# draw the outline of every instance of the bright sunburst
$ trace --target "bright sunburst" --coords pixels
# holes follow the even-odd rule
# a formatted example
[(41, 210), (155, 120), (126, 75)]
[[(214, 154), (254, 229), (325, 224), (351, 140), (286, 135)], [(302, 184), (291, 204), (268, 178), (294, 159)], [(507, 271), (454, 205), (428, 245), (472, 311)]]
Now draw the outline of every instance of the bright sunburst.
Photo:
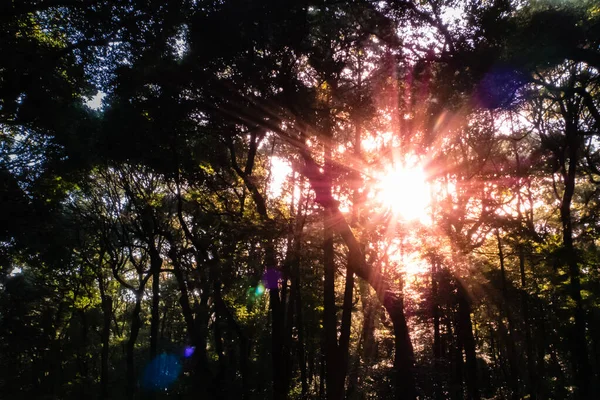
[(422, 168), (418, 166), (409, 166), (397, 164), (386, 168), (382, 173), (374, 175), (377, 183), (374, 186), (373, 196), (375, 200), (387, 209), (391, 210), (393, 214), (407, 221), (417, 221), (426, 222), (428, 219), (428, 210), (430, 202), (430, 191), (425, 174)]

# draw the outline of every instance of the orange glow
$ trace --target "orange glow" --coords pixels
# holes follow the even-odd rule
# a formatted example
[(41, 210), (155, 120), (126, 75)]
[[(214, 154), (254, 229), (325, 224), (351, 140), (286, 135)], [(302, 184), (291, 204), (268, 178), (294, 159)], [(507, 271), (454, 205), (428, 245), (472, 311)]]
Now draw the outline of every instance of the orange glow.
[(393, 214), (406, 221), (418, 221), (425, 223), (429, 220), (430, 190), (425, 173), (422, 168), (416, 165), (411, 166), (395, 164), (397, 165), (386, 168), (381, 174), (375, 174), (376, 182), (373, 188), (372, 196), (377, 203), (390, 210)]

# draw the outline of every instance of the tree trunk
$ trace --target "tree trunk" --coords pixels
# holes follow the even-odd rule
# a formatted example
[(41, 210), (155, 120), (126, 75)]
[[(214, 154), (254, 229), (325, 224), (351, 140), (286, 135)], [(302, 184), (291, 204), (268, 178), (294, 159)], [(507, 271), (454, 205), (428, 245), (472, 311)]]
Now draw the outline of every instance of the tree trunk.
[[(269, 287), (269, 303), (271, 319), (271, 345), (273, 388), (273, 400), (287, 399), (287, 391), (286, 378), (288, 366), (284, 354), (284, 316), (283, 307), (278, 286)], [(267, 260), (266, 264), (268, 269), (275, 269), (275, 264), (274, 249), (271, 242), (267, 249)]]
[(242, 329), (238, 322), (236, 321), (234, 316), (227, 306), (222, 297), (219, 283), (218, 287), (215, 286), (215, 298), (215, 303), (216, 307), (225, 319), (231, 330), (237, 334), (239, 342), (240, 362), (239, 360), (240, 367), (239, 367), (242, 380), (242, 387), (243, 391), (242, 398), (245, 399), (249, 397), (248, 366), (248, 360), (250, 349), (249, 339)]
[(212, 391), (211, 383), (213, 377), (209, 367), (209, 362), (207, 352), (208, 324), (209, 324), (209, 295), (208, 288), (204, 284), (200, 298), (200, 303), (199, 303), (194, 321), (196, 332), (195, 345), (196, 347), (193, 356), (195, 365), (196, 389), (198, 395)]
[[(335, 276), (336, 272), (334, 246), (333, 216), (330, 210), (325, 209), (323, 215), (323, 243), (324, 287), (323, 291), (324, 303), (324, 317), (323, 317), (326, 372), (326, 400), (338, 400), (340, 395), (337, 391), (339, 378), (337, 327), (337, 320), (335, 298)], [(332, 183), (331, 179), (332, 161), (331, 142), (333, 138), (333, 133), (329, 110), (326, 106), (322, 111), (323, 135), (325, 139), (323, 143), (324, 173), (321, 189), (327, 197), (332, 198)]]
[(282, 320), (281, 303), (279, 295), (279, 288), (269, 288), (270, 299), (271, 323), (271, 341), (273, 384), (273, 398), (276, 400), (287, 398), (287, 389), (285, 386), (285, 376), (287, 367), (284, 362), (283, 345), (284, 324)]
[(296, 260), (294, 267), (293, 287), (293, 291), (295, 298), (295, 303), (296, 325), (298, 334), (297, 351), (299, 365), (301, 377), (301, 398), (306, 399), (308, 395), (308, 378), (306, 360), (306, 356), (304, 338), (303, 306), (300, 285), (300, 265), (299, 260)]
[[(169, 238), (170, 249), (169, 254), (173, 268), (173, 273), (176, 279), (180, 294), (178, 301), (180, 305), (182, 314), (187, 328), (187, 335), (194, 350), (192, 354), (192, 363), (195, 367), (196, 383), (196, 389), (203, 393), (207, 390), (209, 384), (212, 380), (212, 375), (209, 368), (206, 347), (208, 316), (208, 293), (206, 289), (206, 282), (202, 282), (205, 286), (202, 292), (198, 316), (194, 317), (194, 311), (190, 303), (189, 293), (178, 252), (176, 243)], [(196, 260), (203, 259), (199, 255)]]
[(587, 399), (589, 394), (590, 374), (590, 368), (587, 351), (586, 321), (581, 294), (580, 271), (576, 251), (573, 240), (573, 231), (571, 211), (571, 206), (575, 190), (576, 170), (578, 161), (579, 141), (577, 127), (573, 117), (576, 111), (572, 110), (572, 105), (568, 102), (565, 108), (561, 101), (561, 106), (565, 123), (566, 147), (565, 151), (568, 161), (563, 159), (561, 172), (563, 177), (564, 190), (560, 208), (560, 215), (562, 227), (565, 260), (568, 267), (570, 280), (570, 295), (575, 304), (574, 319), (574, 325), (572, 329), (571, 342), (575, 381), (577, 389), (576, 396), (580, 399)]
[(509, 305), (510, 301), (508, 297), (508, 288), (505, 265), (505, 260), (500, 232), (496, 229), (496, 234), (499, 260), (500, 266), (502, 286), (501, 291), (502, 291), (503, 303), (505, 307), (504, 311), (507, 319), (508, 335), (505, 341), (505, 344), (507, 348), (509, 369), (509, 380), (512, 392), (512, 398), (516, 400), (520, 398), (519, 393), (519, 372), (517, 368), (517, 356), (515, 346), (515, 338), (514, 334), (512, 312)]
[(150, 250), (152, 281), (152, 296), (151, 319), (150, 351), (151, 361), (156, 358), (158, 351), (158, 343), (160, 323), (160, 270), (163, 261), (153, 242), (150, 244)]
[(335, 347), (337, 355), (337, 360), (333, 367), (336, 368), (334, 386), (328, 389), (328, 398), (333, 399), (340, 400), (344, 398), (345, 388), (345, 379), (348, 371), (349, 349), (351, 322), (354, 279), (353, 273), (348, 269), (346, 278), (342, 314), (342, 320), (340, 330), (339, 346), (336, 342)]
[[(294, 325), (297, 331), (297, 339), (294, 350), (298, 358), (298, 365), (300, 370), (301, 398), (305, 400), (308, 396), (308, 381), (306, 359), (304, 337), (304, 328), (302, 302), (300, 260), (301, 262), (302, 239), (305, 220), (304, 219), (302, 207), (305, 200), (301, 190), (298, 202), (298, 207), (295, 213), (295, 222), (291, 231), (290, 240), (292, 244), (289, 269), (290, 281), (290, 291), (287, 318), (288, 326), (286, 335), (291, 339)], [(291, 342), (287, 354), (290, 358), (293, 353), (292, 349)], [(293, 216), (295, 210), (292, 202), (290, 212)], [(290, 381), (291, 375), (286, 380)], [(295, 184), (295, 174), (294, 176), (294, 186)]]
[(465, 379), (467, 387), (467, 400), (479, 400), (480, 396), (478, 387), (477, 366), (475, 343), (471, 319), (471, 306), (465, 289), (462, 282), (457, 282), (458, 290), (457, 288), (459, 321), (458, 329), (460, 340), (464, 348), (465, 356)]
[(591, 388), (591, 393), (597, 393), (600, 389), (599, 384), (600, 386), (600, 310), (596, 308), (593, 309), (589, 319), (589, 323), (590, 335), (592, 338), (592, 349), (591, 358), (592, 358), (595, 371), (594, 372), (595, 377), (594, 382)]
[(79, 389), (79, 394), (81, 398), (85, 398), (87, 390), (89, 376), (88, 371), (87, 346), (88, 346), (88, 324), (87, 317), (85, 309), (80, 309), (79, 313), (81, 321), (81, 346), (77, 356), (78, 360), (79, 368), (79, 372), (82, 380), (81, 381)]
[(101, 334), (101, 341), (102, 345), (101, 354), (101, 365), (100, 388), (100, 398), (105, 399), (109, 397), (108, 383), (109, 365), (109, 350), (110, 328), (112, 317), (112, 298), (105, 293), (104, 284), (100, 283), (101, 291), (101, 302), (103, 313), (103, 326)]
[(363, 325), (361, 333), (363, 341), (362, 350), (362, 356), (366, 363), (370, 365), (377, 355), (377, 344), (374, 333), (375, 331), (375, 322), (376, 314), (378, 311), (378, 305), (376, 304), (376, 300), (371, 298), (369, 287), (363, 280), (359, 281), (359, 286), (363, 311)]
[(179, 302), (186, 326), (189, 339), (193, 345), (198, 345), (195, 342), (197, 338), (196, 330), (193, 312), (189, 300), (189, 295), (180, 262), (176, 253), (174, 245), (171, 242), (171, 247), (170, 256), (173, 267), (173, 271), (180, 293)]
[[(324, 400), (326, 395), (325, 392), (326, 369), (326, 361), (325, 359), (326, 357), (322, 349), (322, 353), (320, 354), (320, 358), (319, 381), (319, 392), (318, 397), (320, 400)], [(324, 349), (324, 345), (322, 345), (321, 348)]]
[(453, 400), (464, 400), (463, 372), (464, 368), (463, 355), (463, 346), (458, 327), (459, 323), (458, 312), (451, 312), (446, 318), (446, 329), (449, 337), (455, 339), (450, 343), (449, 350), (450, 354), (451, 376), (450, 393)]
[(535, 400), (538, 395), (538, 377), (535, 370), (535, 363), (532, 339), (531, 336), (531, 327), (532, 321), (530, 321), (528, 298), (526, 287), (525, 262), (525, 255), (523, 245), (518, 245), (520, 277), (521, 283), (521, 306), (524, 323), (527, 364), (529, 382), (528, 387), (528, 392), (531, 400)]
[[(494, 370), (502, 369), (499, 367), (499, 363), (497, 354), (495, 336), (495, 331), (492, 325), (491, 321), (488, 321), (487, 325), (489, 336), (489, 343), (492, 363)], [(496, 386), (498, 379), (496, 378), (492, 378), (492, 385)], [(494, 372), (494, 374), (498, 376), (502, 374)]]
[(403, 301), (402, 297), (395, 297), (390, 294), (386, 300), (384, 305), (389, 314), (393, 324), (394, 334), (395, 355), (394, 362), (394, 372), (396, 376), (396, 397), (399, 399), (412, 399), (416, 397), (416, 392), (413, 377), (414, 357), (413, 348), (409, 336), (408, 328), (404, 312)]
[(440, 331), (440, 313), (439, 306), (438, 283), (438, 261), (433, 258), (431, 265), (431, 277), (432, 291), (431, 295), (432, 299), (432, 312), (434, 332), (433, 345), (433, 351), (435, 375), (434, 380), (435, 398), (439, 400), (443, 398), (442, 383), (442, 374), (440, 362), (441, 362), (442, 353)]
[(326, 367), (326, 391), (328, 400), (336, 400), (339, 395), (336, 391), (339, 369), (337, 347), (337, 324), (335, 300), (335, 273), (333, 232), (330, 225), (329, 213), (325, 212), (323, 249), (324, 259), (324, 318), (324, 333), (325, 337), (324, 348)]
[[(328, 400), (341, 400), (344, 395), (345, 380), (347, 372), (349, 340), (352, 308), (352, 297), (354, 282), (354, 274), (351, 269), (347, 269), (343, 304), (342, 321), (340, 329), (340, 339), (338, 345), (337, 318), (337, 313), (335, 297), (335, 276), (336, 270), (334, 258), (334, 244), (333, 215), (325, 209), (324, 232), (324, 314), (325, 346), (326, 362), (326, 388)], [(328, 176), (331, 169), (331, 148), (327, 141), (324, 146), (325, 170)], [(332, 191), (330, 178), (326, 178), (325, 182), (327, 194), (331, 196)]]
[(126, 362), (127, 368), (127, 393), (129, 399), (133, 400), (135, 397), (137, 382), (135, 371), (134, 355), (135, 345), (141, 326), (140, 312), (141, 310), (141, 302), (145, 284), (142, 284), (135, 294), (136, 296), (136, 302), (132, 314), (132, 320), (130, 334), (127, 344)]

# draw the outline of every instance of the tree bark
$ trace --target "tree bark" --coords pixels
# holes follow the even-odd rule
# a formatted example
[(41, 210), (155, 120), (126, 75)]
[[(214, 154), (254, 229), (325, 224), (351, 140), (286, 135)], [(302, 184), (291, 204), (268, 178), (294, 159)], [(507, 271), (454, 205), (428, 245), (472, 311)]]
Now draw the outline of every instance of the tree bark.
[(524, 323), (527, 364), (529, 383), (528, 388), (528, 392), (531, 400), (535, 400), (538, 396), (538, 376), (536, 375), (534, 353), (531, 335), (531, 329), (532, 321), (530, 321), (528, 298), (528, 294), (526, 288), (525, 259), (525, 253), (522, 243), (518, 247), (521, 290), (521, 306)]
[(293, 297), (293, 302), (295, 309), (295, 319), (298, 337), (297, 344), (297, 350), (298, 362), (300, 370), (301, 390), (301, 398), (305, 400), (308, 396), (308, 377), (306, 361), (306, 355), (304, 339), (304, 333), (303, 310), (301, 286), (300, 255), (302, 247), (302, 237), (304, 226), (302, 207), (304, 200), (302, 192), (298, 201), (298, 208), (296, 216), (296, 221), (294, 229), (293, 248), (293, 254), (291, 270), (292, 286), (290, 296)]
[(173, 268), (173, 272), (180, 292), (179, 302), (186, 326), (189, 339), (194, 346), (199, 345), (196, 343), (197, 337), (196, 328), (194, 318), (193, 311), (189, 301), (189, 295), (186, 283), (183, 274), (182, 267), (177, 254), (175, 245), (170, 242), (171, 250), (169, 254)]
[(106, 290), (103, 278), (99, 276), (99, 285), (101, 296), (101, 305), (103, 313), (103, 325), (101, 335), (101, 341), (102, 345), (101, 354), (101, 365), (100, 388), (100, 398), (105, 399), (109, 397), (108, 383), (109, 369), (109, 351), (110, 329), (112, 318), (112, 298), (106, 294)]
[(130, 336), (127, 343), (126, 350), (127, 380), (127, 393), (129, 399), (133, 400), (135, 397), (137, 382), (135, 371), (134, 353), (135, 349), (135, 345), (141, 326), (141, 321), (140, 316), (142, 295), (144, 291), (146, 279), (143, 280), (139, 279), (143, 282), (135, 293), (136, 297), (135, 305), (132, 314), (132, 321), (131, 325)]
[(502, 242), (500, 234), (498, 230), (496, 230), (496, 235), (501, 276), (502, 286), (501, 288), (503, 300), (507, 320), (508, 336), (505, 341), (505, 344), (507, 348), (509, 369), (510, 370), (509, 379), (512, 392), (512, 398), (516, 400), (520, 398), (519, 391), (519, 373), (517, 367), (517, 356), (515, 346), (515, 338), (514, 334), (512, 313), (509, 305), (510, 301), (508, 297), (508, 287), (506, 275), (505, 260)]
[(562, 159), (562, 170), (564, 190), (560, 207), (560, 215), (562, 226), (563, 241), (565, 260), (568, 267), (570, 280), (570, 295), (575, 303), (574, 322), (571, 339), (571, 343), (574, 368), (575, 384), (578, 389), (576, 396), (580, 399), (587, 399), (589, 395), (590, 375), (590, 366), (587, 352), (586, 321), (581, 294), (580, 269), (573, 240), (573, 229), (571, 211), (572, 202), (575, 191), (576, 169), (578, 161), (579, 139), (577, 135), (577, 128), (572, 116), (574, 112), (569, 105), (565, 108), (561, 102), (565, 125), (566, 147), (565, 151), (569, 161)]
[(402, 297), (394, 297), (390, 295), (386, 298), (384, 306), (388, 312), (393, 325), (394, 333), (395, 356), (394, 359), (394, 372), (396, 376), (396, 386), (395, 391), (397, 399), (412, 399), (416, 397), (413, 374), (414, 360), (414, 354), (412, 344), (410, 340), (407, 323), (405, 318), (403, 301)]
[(445, 318), (446, 326), (446, 330), (450, 338), (454, 338), (449, 347), (449, 355), (451, 363), (451, 377), (450, 392), (452, 400), (463, 400), (464, 398), (463, 374), (464, 369), (462, 340), (459, 333), (459, 321), (458, 312), (450, 312), (452, 313)]
[(215, 293), (215, 303), (220, 312), (225, 318), (230, 328), (235, 331), (239, 339), (240, 365), (240, 373), (242, 380), (242, 389), (243, 391), (242, 398), (245, 399), (249, 397), (248, 364), (248, 360), (250, 349), (250, 341), (248, 337), (244, 332), (232, 313), (227, 306), (223, 299), (220, 290)]
[(156, 358), (158, 351), (158, 343), (160, 323), (160, 271), (163, 261), (153, 242), (150, 245), (151, 270), (152, 276), (152, 296), (151, 319), (150, 351), (151, 361)]
[(339, 344), (338, 349), (340, 364), (340, 369), (336, 391), (340, 399), (343, 399), (345, 390), (345, 379), (348, 372), (349, 352), (351, 325), (353, 302), (354, 275), (351, 271), (347, 269), (346, 274), (344, 297), (342, 311), (342, 318), (341, 322)]
[(376, 300), (372, 299), (369, 288), (365, 281), (359, 281), (359, 288), (361, 293), (363, 313), (363, 325), (362, 329), (363, 347), (363, 358), (368, 365), (377, 357), (377, 344), (374, 333), (375, 331), (375, 318), (378, 311), (378, 306)]
[(287, 388), (285, 382), (285, 377), (287, 373), (287, 364), (284, 358), (284, 325), (281, 300), (280, 302), (279, 287), (269, 288), (269, 294), (271, 317), (271, 342), (273, 377), (273, 396), (274, 400), (287, 399)]
[(85, 309), (80, 309), (79, 313), (81, 321), (81, 347), (78, 355), (77, 355), (79, 367), (79, 372), (82, 379), (79, 390), (81, 398), (85, 398), (87, 394), (87, 388), (88, 384), (87, 380), (89, 379), (88, 372), (87, 348), (88, 342), (88, 333), (89, 331), (87, 317)]
[(458, 289), (457, 290), (459, 314), (459, 324), (458, 328), (460, 340), (464, 348), (465, 356), (465, 377), (467, 388), (467, 400), (479, 400), (480, 396), (478, 387), (477, 366), (475, 343), (471, 319), (471, 306), (465, 289), (462, 282), (457, 282)]
[[(302, 300), (300, 290), (296, 290), (296, 316), (298, 335), (298, 344), (297, 348), (299, 368), (300, 368), (301, 390), (301, 398), (305, 400), (308, 396), (308, 374), (306, 362), (306, 356), (304, 336), (304, 331), (302, 306)], [(299, 282), (295, 284), (299, 286)]]
[(443, 399), (442, 382), (442, 374), (440, 362), (441, 362), (442, 353), (440, 331), (440, 312), (438, 288), (438, 261), (434, 258), (431, 263), (432, 305), (432, 312), (434, 332), (433, 345), (433, 351), (435, 374), (434, 386), (435, 398), (439, 400)]
[(335, 301), (335, 272), (333, 240), (333, 232), (329, 224), (328, 214), (326, 211), (325, 215), (323, 236), (324, 236), (323, 246), (324, 256), (324, 290), (324, 332), (325, 338), (324, 347), (326, 366), (326, 391), (328, 400), (337, 400), (339, 395), (336, 391), (339, 371), (337, 344), (337, 323)]

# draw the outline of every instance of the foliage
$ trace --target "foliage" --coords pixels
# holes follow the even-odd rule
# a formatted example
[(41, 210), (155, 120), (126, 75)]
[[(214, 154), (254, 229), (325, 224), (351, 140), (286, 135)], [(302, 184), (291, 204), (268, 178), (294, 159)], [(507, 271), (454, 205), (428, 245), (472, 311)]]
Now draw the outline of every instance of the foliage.
[[(0, 268), (0, 390), (7, 399), (135, 398), (352, 399), (381, 398), (595, 398), (600, 370), (599, 190), (600, 10), (594, 1), (318, 1), (78, 1), (16, 1), (0, 5)], [(421, 216), (399, 214), (397, 206), (418, 197), (415, 186), (382, 191), (382, 182), (408, 186), (385, 177), (418, 166), (425, 177), (430, 199)], [(101, 107), (92, 109), (88, 100), (98, 94), (105, 96)]]

